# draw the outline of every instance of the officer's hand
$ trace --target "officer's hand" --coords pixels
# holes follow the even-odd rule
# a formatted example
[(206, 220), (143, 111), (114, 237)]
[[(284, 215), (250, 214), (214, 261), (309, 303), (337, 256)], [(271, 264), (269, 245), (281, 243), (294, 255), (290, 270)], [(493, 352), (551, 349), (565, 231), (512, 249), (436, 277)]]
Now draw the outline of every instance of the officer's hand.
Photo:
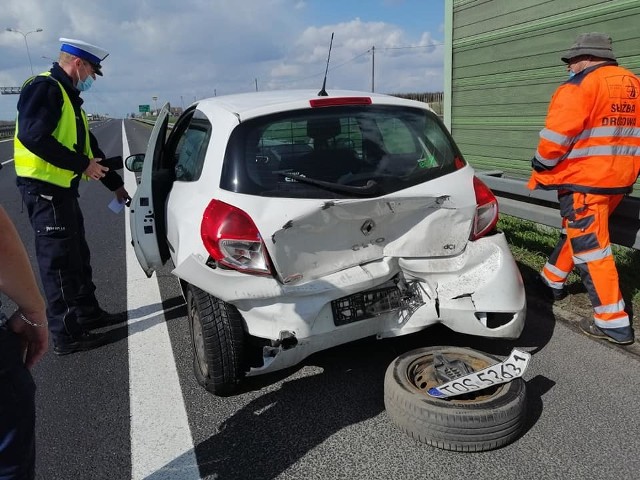
[(98, 163), (103, 159), (99, 158), (90, 159), (90, 164), (84, 172), (85, 175), (95, 180), (99, 180), (104, 177), (109, 170), (109, 168), (101, 165)]
[(123, 185), (116, 190), (114, 192), (116, 198), (119, 203), (124, 203), (128, 205), (131, 199), (131, 198)]
[(23, 320), (20, 316), (20, 311), (16, 311), (9, 319), (8, 326), (10, 330), (20, 337), (22, 346), (25, 354), (25, 364), (27, 368), (31, 368), (40, 360), (47, 350), (48, 346), (48, 332), (46, 315), (44, 311), (38, 312), (21, 312), (26, 316), (29, 321), (38, 326), (31, 325)]

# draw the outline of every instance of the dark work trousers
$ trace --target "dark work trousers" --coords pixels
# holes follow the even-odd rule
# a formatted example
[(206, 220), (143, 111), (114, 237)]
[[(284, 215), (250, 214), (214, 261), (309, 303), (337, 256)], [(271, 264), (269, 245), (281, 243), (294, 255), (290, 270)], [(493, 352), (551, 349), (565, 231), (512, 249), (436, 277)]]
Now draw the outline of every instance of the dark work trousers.
[(21, 355), (20, 340), (18, 336), (11, 332), (5, 327), (0, 327), (0, 480), (29, 480), (34, 478), (35, 458), (35, 385), (29, 371), (25, 366)]
[(94, 293), (96, 288), (93, 282), (89, 248), (86, 241), (83, 216), (77, 198), (71, 195), (48, 196), (29, 193), (28, 186), (21, 185), (20, 188), (35, 235), (35, 246), (40, 275), (47, 302), (47, 316), (51, 335), (55, 344), (61, 344), (79, 335), (82, 331), (77, 318), (87, 318), (99, 313), (99, 306)]

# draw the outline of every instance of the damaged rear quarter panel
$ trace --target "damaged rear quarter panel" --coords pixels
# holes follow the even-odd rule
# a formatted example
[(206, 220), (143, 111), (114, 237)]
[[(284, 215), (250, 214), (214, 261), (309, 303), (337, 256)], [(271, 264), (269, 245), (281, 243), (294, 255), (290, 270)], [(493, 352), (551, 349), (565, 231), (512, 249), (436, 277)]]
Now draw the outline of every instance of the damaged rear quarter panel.
[(463, 250), (468, 237), (475, 208), (475, 204), (462, 208), (454, 208), (448, 196), (431, 197), (387, 198), (360, 200), (334, 201), (315, 206), (310, 212), (289, 221), (266, 241), (275, 267), (283, 279), (293, 278), (314, 279), (350, 267), (386, 257), (427, 257), (454, 256)]

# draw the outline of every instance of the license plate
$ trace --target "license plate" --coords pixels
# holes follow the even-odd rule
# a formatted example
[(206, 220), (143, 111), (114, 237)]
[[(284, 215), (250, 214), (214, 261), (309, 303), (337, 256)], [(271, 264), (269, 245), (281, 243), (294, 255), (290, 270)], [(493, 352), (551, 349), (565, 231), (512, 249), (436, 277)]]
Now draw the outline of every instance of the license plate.
[(439, 386), (430, 388), (427, 393), (432, 397), (441, 398), (447, 398), (473, 392), (496, 385), (506, 383), (523, 375), (529, 363), (531, 356), (528, 352), (513, 349), (508, 358), (501, 362), (479, 371), (458, 378)]
[(380, 314), (400, 309), (401, 307), (401, 294), (399, 289), (395, 286), (353, 294), (331, 302), (335, 325), (339, 326), (373, 317)]

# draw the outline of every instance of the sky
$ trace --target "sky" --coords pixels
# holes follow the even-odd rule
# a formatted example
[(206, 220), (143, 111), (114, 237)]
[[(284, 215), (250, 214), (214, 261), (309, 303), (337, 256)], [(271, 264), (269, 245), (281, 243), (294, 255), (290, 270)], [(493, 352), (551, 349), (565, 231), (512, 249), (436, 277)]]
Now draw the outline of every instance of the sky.
[[(31, 74), (46, 71), (58, 57), (61, 37), (77, 39), (102, 47), (111, 53), (102, 63), (104, 76), (98, 77), (89, 91), (83, 93), (85, 112), (120, 118), (139, 113), (139, 105), (149, 105), (152, 110), (169, 101), (172, 106), (185, 107), (202, 98), (260, 90), (309, 88), (321, 90), (331, 38), (334, 33), (326, 88), (371, 91), (372, 82), (377, 93), (443, 92), (444, 0), (6, 0), (2, 0), (0, 39), (0, 87), (20, 86)], [(0, 95), (0, 120), (14, 120), (18, 95)], [(7, 27), (23, 33), (10, 32)]]

